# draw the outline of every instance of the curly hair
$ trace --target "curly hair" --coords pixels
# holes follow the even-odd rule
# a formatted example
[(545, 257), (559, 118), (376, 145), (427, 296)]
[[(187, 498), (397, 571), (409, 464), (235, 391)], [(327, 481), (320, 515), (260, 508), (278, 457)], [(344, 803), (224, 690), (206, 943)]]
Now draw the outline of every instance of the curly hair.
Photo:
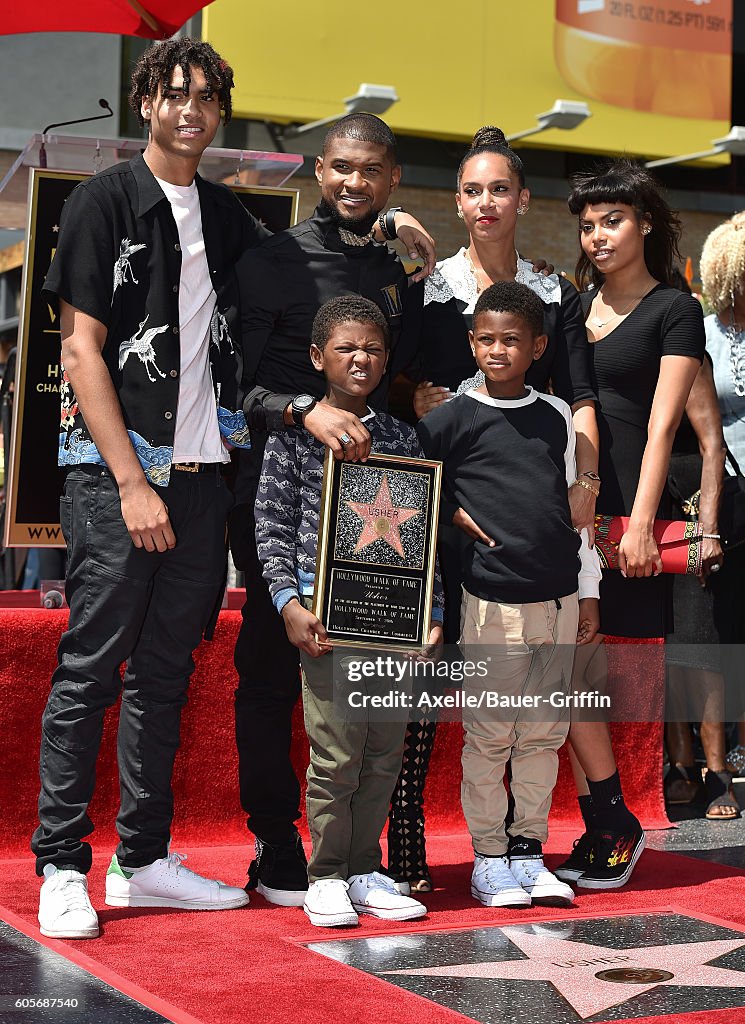
[[(586, 172), (581, 172), (570, 178), (571, 192), (567, 201), (571, 213), (579, 217), (587, 205), (617, 203), (632, 207), (638, 219), (648, 221), (652, 230), (644, 238), (644, 258), (650, 274), (657, 280), (671, 285), (675, 259), (680, 260), (679, 244), (682, 229), (680, 220), (663, 197), (657, 181), (640, 163), (627, 159), (617, 159)], [(575, 271), (578, 288), (584, 291), (591, 282), (596, 288), (602, 284), (605, 276), (594, 267), (588, 256), (582, 250)]]
[(474, 325), (478, 316), (483, 312), (510, 313), (524, 320), (530, 328), (534, 337), (542, 334), (544, 330), (544, 306), (539, 297), (526, 285), (513, 281), (499, 281), (486, 288), (479, 296), (473, 312)]
[(518, 180), (521, 188), (525, 188), (525, 176), (523, 162), (516, 152), (511, 148), (503, 132), (500, 128), (492, 126), (483, 126), (475, 133), (470, 147), (461, 160), (457, 174), (457, 186), (460, 190), (465, 165), (472, 158), (487, 153), (504, 156)]
[(736, 214), (713, 230), (706, 239), (702, 250), (700, 262), (700, 271), (704, 294), (715, 313), (721, 317), (729, 308), (734, 306), (735, 295), (745, 293), (745, 210)]
[(129, 103), (141, 126), (145, 124), (141, 111), (142, 100), (146, 97), (155, 98), (159, 87), (169, 84), (176, 66), (181, 66), (184, 76), (184, 93), (188, 93), (190, 86), (190, 67), (200, 68), (219, 99), (223, 123), (227, 124), (232, 116), (231, 91), (234, 85), (233, 70), (208, 43), (188, 38), (179, 38), (156, 43), (144, 52), (132, 71)]
[(344, 323), (372, 324), (381, 331), (385, 349), (390, 349), (391, 339), (389, 323), (376, 303), (359, 295), (354, 294), (335, 297), (322, 305), (314, 318), (311, 336), (311, 341), (318, 349), (323, 350), (336, 327)]

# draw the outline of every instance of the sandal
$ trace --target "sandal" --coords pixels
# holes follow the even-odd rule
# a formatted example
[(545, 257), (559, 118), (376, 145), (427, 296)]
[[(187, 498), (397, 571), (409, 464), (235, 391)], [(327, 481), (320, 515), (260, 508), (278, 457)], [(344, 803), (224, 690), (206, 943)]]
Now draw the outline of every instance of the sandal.
[[(709, 800), (705, 815), (708, 820), (732, 820), (740, 816), (740, 809), (732, 788), (732, 774), (726, 770), (717, 772), (708, 769), (704, 779), (704, 785), (706, 796)], [(727, 813), (713, 813), (716, 808), (723, 810)]]
[(737, 744), (726, 756), (726, 761), (727, 769), (734, 775), (740, 777), (745, 776), (745, 746), (741, 744)]
[(693, 803), (700, 795), (703, 783), (702, 782), (701, 770), (697, 765), (688, 766), (677, 763), (670, 765), (664, 781), (664, 791), (665, 801), (670, 805), (685, 805)]

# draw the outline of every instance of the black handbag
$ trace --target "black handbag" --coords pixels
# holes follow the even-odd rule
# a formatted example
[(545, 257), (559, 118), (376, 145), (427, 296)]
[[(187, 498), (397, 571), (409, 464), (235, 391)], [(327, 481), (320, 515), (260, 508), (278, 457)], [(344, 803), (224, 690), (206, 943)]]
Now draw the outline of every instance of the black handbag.
[(720, 533), (722, 540), (722, 545), (725, 550), (733, 548), (745, 543), (745, 479), (735, 458), (729, 449), (726, 449), (726, 458), (734, 471), (734, 475), (725, 475), (718, 520)]

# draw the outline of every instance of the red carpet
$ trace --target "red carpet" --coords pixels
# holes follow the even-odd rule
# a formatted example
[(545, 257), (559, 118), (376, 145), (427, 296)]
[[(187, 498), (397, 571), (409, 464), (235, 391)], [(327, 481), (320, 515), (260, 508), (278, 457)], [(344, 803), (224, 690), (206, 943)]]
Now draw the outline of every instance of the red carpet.
[[(193, 845), (243, 843), (246, 836), (237, 790), (237, 766), (233, 730), (233, 692), (236, 680), (231, 655), (241, 618), (238, 611), (222, 612), (214, 642), (202, 644), (196, 656), (196, 668), (183, 721), (181, 750), (176, 761), (176, 814), (174, 836)], [(0, 855), (15, 856), (25, 854), (35, 823), (38, 792), (37, 759), (41, 714), (47, 698), (58, 639), (66, 621), (66, 612), (28, 608), (0, 610), (0, 733), (3, 738), (0, 755), (0, 816), (4, 824), (0, 837)], [(658, 724), (628, 723), (614, 726), (614, 744), (628, 803), (649, 829), (669, 826), (662, 797), (661, 728)], [(460, 766), (461, 726), (457, 723), (443, 723), (438, 731), (427, 792), (427, 820), (432, 833), (464, 830), (460, 807)], [(116, 715), (109, 714), (98, 769), (97, 788), (91, 811), (102, 838), (114, 842), (113, 824), (118, 804), (115, 753)], [(564, 763), (554, 797), (552, 823), (579, 825), (574, 788), (568, 766)], [(293, 758), (299, 775), (303, 778), (308, 756), (300, 708), (296, 710)], [(636, 649), (630, 649), (629, 676), (633, 690), (641, 677), (652, 694), (662, 690), (635, 662)]]
[[(465, 1017), (307, 950), (298, 943), (332, 939), (513, 923), (670, 910), (697, 915), (725, 916), (736, 926), (745, 926), (745, 872), (679, 856), (646, 851), (627, 890), (609, 894), (591, 893), (579, 897), (573, 910), (498, 911), (480, 907), (469, 896), (470, 852), (467, 839), (451, 836), (430, 843), (437, 891), (424, 899), (431, 910), (425, 921), (395, 926), (365, 918), (358, 929), (329, 932), (310, 926), (301, 910), (271, 907), (256, 895), (245, 910), (215, 914), (115, 910), (102, 907), (103, 881), (109, 850), (98, 850), (91, 876), (92, 901), (100, 909), (104, 935), (97, 941), (61, 943), (50, 941), (52, 948), (93, 959), (101, 976), (111, 971), (206, 1024), (242, 1024), (246, 1022), (328, 1024), (341, 1020), (355, 1024), (455, 1024)], [(27, 860), (2, 862), (3, 904), (34, 929), (39, 888)], [(189, 865), (237, 883), (243, 878), (247, 859), (242, 848), (211, 848), (191, 851)], [(685, 1024), (730, 1024), (744, 1019), (731, 1010), (664, 1017), (664, 1021)], [(558, 852), (568, 850), (568, 838), (557, 833), (549, 847)]]
[[(220, 914), (112, 910), (103, 906), (104, 873), (115, 841), (113, 822), (118, 801), (114, 765), (115, 715), (109, 716), (92, 814), (98, 824), (91, 884), (92, 901), (101, 912), (102, 938), (94, 942), (48, 943), (137, 997), (140, 988), (163, 1002), (151, 1004), (168, 1018), (188, 1024), (241, 1024), (245, 1022), (331, 1024), (342, 1019), (355, 1024), (456, 1024), (463, 1016), (305, 949), (300, 943), (335, 937), (310, 925), (300, 910), (271, 907), (256, 895), (248, 909)], [(693, 914), (726, 915), (736, 925), (745, 924), (745, 872), (671, 855), (645, 852), (629, 889), (613, 894), (583, 894), (572, 911), (535, 910), (504, 912), (478, 907), (469, 895), (471, 853), (460, 812), (460, 725), (450, 722), (439, 729), (427, 799), (431, 859), (438, 891), (426, 898), (431, 913), (423, 924), (393, 926), (364, 917), (360, 928), (343, 935), (359, 937), (431, 929), (435, 930), (585, 916), (676, 910)], [(231, 654), (240, 619), (238, 612), (222, 613), (215, 642), (200, 647), (177, 763), (174, 850), (190, 853), (189, 866), (241, 885), (250, 858), (237, 795), (232, 706), (234, 675)], [(26, 609), (0, 611), (0, 726), (3, 738), (0, 759), (2, 905), (35, 936), (38, 887), (27, 843), (35, 822), (39, 725), (66, 613)], [(649, 827), (668, 825), (661, 796), (660, 727), (641, 724), (616, 727), (615, 744), (629, 802)], [(574, 790), (565, 766), (555, 795), (548, 863), (568, 851), (577, 832)], [(665, 1018), (683, 1024), (717, 1024), (738, 1019), (730, 1011)], [(293, 759), (301, 772), (308, 752), (298, 715)], [(643, 680), (653, 693), (658, 685), (643, 674), (634, 675), (632, 650), (631, 686)]]

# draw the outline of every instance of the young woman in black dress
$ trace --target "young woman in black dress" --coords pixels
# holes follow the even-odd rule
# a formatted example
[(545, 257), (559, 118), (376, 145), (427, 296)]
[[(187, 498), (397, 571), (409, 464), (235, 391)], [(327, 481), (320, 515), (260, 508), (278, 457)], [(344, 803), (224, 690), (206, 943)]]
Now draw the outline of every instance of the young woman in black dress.
[[(510, 147), (500, 129), (489, 126), (479, 129), (460, 165), (457, 176), (456, 208), (469, 234), (469, 245), (438, 264), (433, 274), (425, 282), (418, 378), (421, 382), (414, 394), (414, 406), (418, 419), (449, 398), (460, 386), (478, 386), (484, 378), (474, 378), (477, 369), (468, 338), (474, 305), (481, 291), (498, 280), (518, 280), (534, 290), (544, 304), (544, 327), (549, 340), (545, 351), (528, 372), (526, 382), (541, 392), (550, 389), (571, 406), (577, 437), (578, 484), (569, 489), (574, 527), (593, 527), (596, 491), (598, 446), (589, 350), (579, 296), (572, 283), (556, 275), (544, 275), (519, 256), (514, 244), (518, 219), (527, 212), (530, 199), (521, 158)], [(388, 832), (388, 870), (397, 882), (419, 892), (431, 889), (425, 854), (423, 806), (423, 791), (436, 728), (436, 719), (412, 723), (407, 733), (402, 771), (392, 801)], [(460, 618), (462, 546), (467, 539), (458, 528), (440, 523), (438, 550), (445, 591), (445, 643), (458, 644)]]
[[(601, 634), (635, 638), (664, 637), (672, 628), (672, 594), (652, 532), (655, 518), (672, 518), (667, 476), (673, 440), (692, 385), (703, 358), (705, 339), (701, 304), (670, 285), (681, 225), (662, 197), (653, 178), (642, 166), (620, 159), (599, 172), (576, 176), (569, 199), (569, 210), (578, 217), (581, 251), (576, 274), (581, 294), (592, 355), (600, 442), (599, 474), (602, 482), (597, 507), (599, 513), (630, 516), (630, 524), (619, 545), (620, 571), (605, 572), (600, 591)], [(615, 889), (627, 883), (645, 843), (641, 825), (624, 804), (607, 726), (601, 722), (573, 721), (570, 732), (574, 768), (586, 829), (569, 860), (555, 872), (584, 888)]]

